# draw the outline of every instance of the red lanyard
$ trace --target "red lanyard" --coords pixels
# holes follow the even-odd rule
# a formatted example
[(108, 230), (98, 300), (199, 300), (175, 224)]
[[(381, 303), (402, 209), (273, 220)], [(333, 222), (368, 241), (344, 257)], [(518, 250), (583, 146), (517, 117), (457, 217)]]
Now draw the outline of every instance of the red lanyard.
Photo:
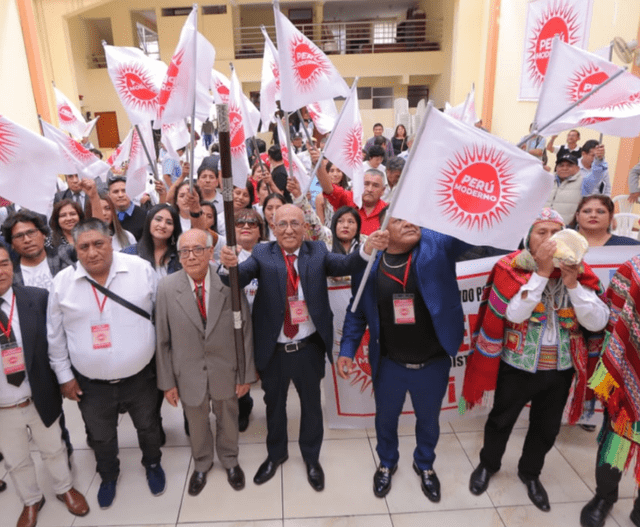
[(6, 330), (5, 328), (1, 322), (0, 323), (0, 329), (7, 339), (8, 341), (12, 340), (10, 338), (11, 333), (12, 321), (14, 312), (15, 300), (15, 294), (13, 294), (11, 307), (10, 311), (10, 315), (8, 320), (8, 324)]
[[(206, 319), (206, 310), (205, 299), (206, 295), (205, 282), (203, 278), (202, 283), (202, 300), (196, 292), (196, 298), (198, 306), (199, 309), (202, 316)], [(196, 286), (196, 291), (198, 287), (198, 286), (197, 282), (194, 279), (194, 283)]]
[(293, 285), (293, 290), (297, 292), (299, 287), (300, 279), (299, 273), (297, 273), (293, 264), (289, 259), (287, 254), (282, 249), (283, 256), (287, 269), (287, 280)]
[(100, 312), (102, 314), (105, 304), (106, 304), (107, 296), (105, 295), (101, 304), (99, 300), (97, 292), (95, 286), (92, 285), (92, 287), (96, 301), (97, 304)]
[(382, 273), (391, 279), (402, 285), (404, 292), (408, 281), (410, 266), (412, 258), (412, 254), (410, 254), (407, 261), (405, 265), (405, 269), (404, 278), (402, 281), (398, 278), (392, 275), (381, 268)]

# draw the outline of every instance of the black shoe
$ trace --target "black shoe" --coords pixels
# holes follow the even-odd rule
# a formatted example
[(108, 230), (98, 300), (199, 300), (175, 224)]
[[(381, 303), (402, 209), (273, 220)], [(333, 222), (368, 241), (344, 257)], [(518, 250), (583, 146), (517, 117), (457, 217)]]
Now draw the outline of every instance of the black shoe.
[(397, 471), (397, 463), (393, 468), (389, 468), (380, 464), (375, 473), (373, 479), (373, 487), (374, 495), (381, 498), (387, 495), (391, 488), (392, 475)]
[(2, 480), (0, 480), (0, 492), (2, 492), (6, 490), (7, 486), (6, 482)]
[(239, 465), (237, 465), (231, 469), (227, 469), (228, 482), (234, 490), (242, 490), (245, 486), (245, 476), (243, 471)]
[(239, 426), (239, 432), (244, 432), (248, 428), (249, 422), (249, 417), (251, 413), (254, 403), (252, 398), (249, 392), (239, 399), (239, 416), (238, 420)]
[(414, 471), (421, 477), (421, 488), (426, 497), (431, 501), (435, 503), (439, 502), (441, 498), (440, 487), (440, 482), (434, 470), (421, 470), (414, 461), (413, 465)]
[(470, 477), (469, 485), (469, 489), (471, 493), (478, 496), (484, 493), (487, 489), (491, 478), (494, 474), (494, 472), (489, 471), (481, 462), (472, 473)]
[(188, 491), (189, 495), (193, 496), (197, 496), (201, 492), (205, 486), (207, 481), (207, 472), (199, 472), (194, 470), (190, 479), (189, 484)]
[(306, 464), (308, 480), (312, 488), (318, 492), (324, 490), (325, 480), (324, 473), (320, 463), (318, 461), (310, 463), (308, 461)]
[(580, 515), (580, 523), (582, 527), (601, 527), (604, 525), (606, 518), (614, 505), (595, 495), (583, 508)]
[(254, 483), (258, 485), (262, 484), (270, 480), (275, 474), (279, 465), (280, 465), (287, 461), (288, 457), (288, 455), (277, 461), (273, 461), (268, 457), (261, 465), (255, 475), (253, 479)]
[(238, 422), (239, 432), (245, 432), (247, 429), (249, 425), (249, 417), (248, 415), (246, 416), (239, 416)]
[(551, 511), (547, 493), (540, 481), (539, 478), (531, 479), (527, 479), (518, 471), (518, 476), (525, 485), (527, 489), (529, 499), (536, 507), (545, 512)]

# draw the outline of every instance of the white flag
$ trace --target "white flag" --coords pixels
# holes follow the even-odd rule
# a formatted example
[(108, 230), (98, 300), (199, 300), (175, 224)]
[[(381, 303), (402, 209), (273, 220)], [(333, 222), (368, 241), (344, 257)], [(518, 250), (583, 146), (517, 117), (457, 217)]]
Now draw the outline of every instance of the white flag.
[(190, 144), (190, 132), (183, 120), (175, 123), (163, 124), (161, 130), (161, 141), (171, 158), (179, 160), (180, 156), (176, 151), (187, 146)]
[(318, 132), (322, 134), (326, 134), (332, 131), (335, 125), (335, 122), (338, 116), (338, 112), (335, 103), (333, 99), (326, 100), (315, 102), (307, 105), (307, 110)]
[(45, 121), (41, 120), (42, 127), (44, 136), (57, 144), (60, 150), (68, 162), (64, 174), (77, 174), (81, 178), (91, 178), (100, 177), (106, 181), (106, 175), (110, 168), (108, 164), (104, 162), (74, 139)]
[(473, 126), (478, 120), (475, 109), (475, 87), (474, 85), (463, 103), (453, 107), (447, 103), (445, 103), (445, 109), (444, 113), (452, 117), (469, 125)]
[(351, 179), (354, 201), (360, 208), (362, 205), (362, 195), (364, 188), (364, 170), (362, 158), (363, 130), (358, 101), (356, 83), (354, 82), (349, 96), (344, 105), (340, 118), (330, 136), (323, 155), (334, 164)]
[[(211, 77), (211, 72), (215, 59), (215, 50), (205, 37), (198, 32), (196, 27), (197, 7), (194, 7), (181, 31), (180, 38), (165, 77), (159, 96), (157, 118), (154, 124), (154, 128), (160, 128), (162, 123), (173, 123), (181, 120), (191, 115), (195, 99), (196, 117), (204, 122), (209, 115), (212, 99), (209, 92)], [(197, 39), (197, 50), (194, 58), (194, 39)]]
[(511, 250), (516, 248), (544, 204), (552, 188), (553, 176), (544, 170), (537, 159), (507, 142), (474, 127), (470, 127), (440, 112), (431, 110), (427, 114), (413, 146), (409, 162), (404, 169), (390, 214), (426, 228), (449, 235), (475, 245), (480, 244)]
[(65, 173), (65, 163), (59, 148), (55, 143), (46, 138), (36, 134), (0, 115), (0, 185), (3, 197), (21, 206), (43, 214), (47, 213), (50, 209), (56, 189), (57, 174)]
[[(149, 162), (143, 147), (140, 136), (135, 127), (130, 131), (131, 139), (129, 154), (129, 160), (126, 175), (126, 191), (129, 196), (137, 196), (145, 191), (148, 173)], [(138, 125), (147, 149), (153, 149), (153, 135), (150, 123), (144, 123)]]
[(285, 111), (291, 112), (311, 103), (341, 96), (346, 97), (349, 93), (349, 88), (335, 67), (324, 53), (295, 27), (280, 11), (276, 2), (274, 9), (277, 36), (278, 52), (278, 62), (280, 67), (281, 91), (280, 106)]
[(87, 127), (87, 123), (82, 115), (75, 105), (58, 89), (54, 87), (59, 124), (61, 129), (69, 133), (75, 138), (79, 140), (86, 136), (85, 131)]
[[(535, 121), (540, 128), (596, 87), (621, 70), (619, 67), (596, 55), (566, 44), (556, 39), (553, 46), (545, 80), (540, 95)], [(624, 72), (573, 109), (540, 132), (544, 135), (551, 135), (575, 127), (585, 127), (594, 129), (604, 134), (625, 137), (634, 137), (640, 134), (640, 79), (628, 72)]]
[(255, 136), (257, 134), (261, 116), (259, 111), (251, 101), (243, 92), (235, 70), (233, 70), (231, 79), (232, 93), (235, 93), (234, 82), (237, 87), (237, 92), (240, 96), (237, 100), (242, 116), (243, 124), (245, 131), (245, 137), (248, 138)]
[(104, 49), (107, 62), (109, 75), (122, 104), (125, 109), (132, 124), (137, 124), (154, 120), (157, 116), (159, 96), (163, 81), (167, 73), (167, 66), (161, 61), (150, 58), (140, 49), (131, 47), (120, 47), (105, 45)]
[[(291, 152), (291, 159), (293, 162), (293, 176), (298, 180), (303, 194), (306, 194), (311, 184), (311, 180), (310, 175), (302, 162), (294, 152)], [(289, 152), (286, 142), (286, 133), (281, 120), (279, 118), (277, 122), (278, 132), (278, 136), (280, 138), (280, 147), (285, 168), (287, 169), (287, 174), (289, 174), (290, 159)]]
[(242, 97), (243, 97), (237, 77), (234, 72), (231, 79), (228, 105), (229, 113), (230, 141), (230, 145), (232, 161), (232, 173), (234, 186), (243, 187), (246, 185), (246, 180), (251, 171), (249, 164), (248, 155), (246, 146), (247, 132), (243, 117), (242, 104), (243, 104)]
[(276, 49), (263, 26), (262, 30), (265, 40), (262, 68), (260, 95), (260, 113), (262, 121), (261, 132), (267, 132), (269, 129), (269, 124), (276, 122), (275, 114), (278, 109), (276, 101), (280, 99), (280, 76), (279, 67), (277, 59), (278, 55)]
[(217, 70), (212, 70), (211, 77), (211, 83), (213, 95), (214, 100), (215, 104), (228, 104), (229, 100), (230, 82), (228, 78)]

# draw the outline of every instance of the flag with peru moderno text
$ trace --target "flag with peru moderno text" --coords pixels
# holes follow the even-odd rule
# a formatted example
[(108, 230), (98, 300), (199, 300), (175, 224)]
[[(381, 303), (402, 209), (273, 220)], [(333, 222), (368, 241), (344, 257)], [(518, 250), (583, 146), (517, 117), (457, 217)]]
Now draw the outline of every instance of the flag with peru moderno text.
[(64, 174), (68, 165), (56, 143), (19, 125), (0, 115), (0, 185), (3, 197), (24, 207), (40, 213), (45, 214), (50, 210), (56, 189), (56, 182), (58, 174)]
[(514, 251), (547, 199), (553, 184), (553, 176), (544, 170), (539, 160), (500, 138), (465, 124), (432, 108), (431, 103), (412, 149), (408, 164), (405, 168), (389, 214), (426, 228), (452, 236), (474, 245), (487, 245)]
[[(543, 126), (585, 95), (620, 71), (619, 67), (595, 54), (576, 48), (556, 39), (553, 46), (546, 76), (540, 95), (535, 121), (539, 127)], [(587, 127), (608, 135), (623, 137), (634, 137), (640, 134), (640, 78), (625, 71), (574, 108), (539, 133), (545, 135), (555, 134), (574, 127)]]

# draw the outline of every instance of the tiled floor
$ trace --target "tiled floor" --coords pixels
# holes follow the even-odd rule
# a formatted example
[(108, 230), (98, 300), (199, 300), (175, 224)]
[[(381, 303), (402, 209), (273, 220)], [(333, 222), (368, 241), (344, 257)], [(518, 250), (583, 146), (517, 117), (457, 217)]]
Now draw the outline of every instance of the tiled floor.
[[(391, 491), (385, 499), (376, 498), (371, 489), (376, 463), (374, 430), (326, 430), (321, 459), (326, 475), (326, 489), (318, 494), (307, 484), (305, 469), (296, 443), (300, 411), (295, 390), (291, 390), (289, 400), (289, 459), (274, 479), (261, 486), (253, 485), (252, 476), (266, 456), (265, 439), (265, 411), (260, 388), (252, 390), (255, 404), (249, 429), (241, 435), (240, 462), (247, 476), (247, 487), (241, 492), (233, 491), (226, 481), (226, 476), (218, 462), (209, 474), (207, 485), (199, 497), (188, 496), (187, 485), (192, 468), (188, 442), (183, 430), (182, 411), (164, 404), (163, 415), (167, 439), (162, 462), (168, 478), (167, 490), (161, 497), (153, 497), (147, 487), (134, 429), (128, 416), (123, 416), (119, 429), (121, 472), (115, 502), (109, 510), (100, 510), (95, 499), (100, 479), (95, 475), (93, 454), (86, 444), (83, 424), (76, 404), (65, 400), (65, 410), (75, 449), (73, 460), (76, 487), (86, 494), (92, 510), (85, 518), (73, 518), (51, 492), (47, 474), (36, 453), (38, 473), (48, 501), (39, 516), (38, 526), (137, 526), (160, 527), (170, 526), (335, 527), (419, 527), (427, 526), (472, 527), (564, 527), (579, 526), (580, 509), (594, 494), (595, 433), (586, 432), (577, 427), (563, 427), (555, 446), (548, 456), (541, 479), (550, 496), (551, 512), (543, 514), (531, 504), (515, 473), (528, 422), (520, 421), (513, 433), (503, 461), (503, 468), (492, 480), (488, 491), (478, 498), (468, 491), (468, 480), (481, 447), (484, 418), (466, 417), (457, 422), (443, 425), (435, 466), (442, 484), (442, 501), (434, 505), (422, 495), (418, 479), (411, 467), (412, 452), (415, 445), (411, 426), (402, 426), (400, 445), (401, 461)], [(628, 516), (632, 506), (635, 488), (631, 475), (626, 474), (620, 489), (621, 498), (607, 521), (606, 526), (632, 527)], [(0, 527), (15, 525), (21, 506), (9, 479), (7, 492), (0, 494)], [(6, 478), (2, 468), (0, 476)]]

